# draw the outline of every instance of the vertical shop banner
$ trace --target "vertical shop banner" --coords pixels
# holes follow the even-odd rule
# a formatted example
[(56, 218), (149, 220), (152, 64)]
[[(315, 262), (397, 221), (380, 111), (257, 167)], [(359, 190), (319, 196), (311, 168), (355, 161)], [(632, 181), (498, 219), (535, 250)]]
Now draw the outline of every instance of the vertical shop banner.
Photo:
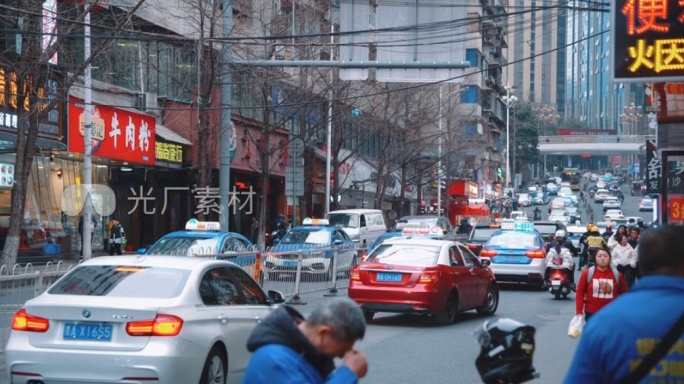
[[(100, 157), (147, 165), (155, 165), (155, 118), (149, 115), (107, 106), (93, 105), (92, 110), (92, 149), (92, 155)], [(84, 153), (84, 109), (83, 100), (69, 97), (69, 110), (68, 149), (73, 152)]]
[[(646, 163), (645, 167), (647, 187), (647, 193), (661, 194), (662, 166), (662, 162), (657, 151), (656, 145), (654, 140), (647, 140), (646, 147)], [(676, 161), (668, 161), (668, 191), (675, 193), (680, 193), (684, 192), (684, 161)]]

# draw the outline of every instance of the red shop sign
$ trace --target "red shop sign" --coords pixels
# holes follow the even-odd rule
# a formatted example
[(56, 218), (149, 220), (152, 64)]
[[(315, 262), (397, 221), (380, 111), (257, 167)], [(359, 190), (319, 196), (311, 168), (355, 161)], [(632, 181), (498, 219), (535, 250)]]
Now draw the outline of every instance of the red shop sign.
[[(93, 149), (91, 153), (95, 156), (141, 164), (155, 165), (155, 118), (149, 115), (107, 106), (93, 105), (92, 110), (92, 122), (93, 126), (92, 137)], [(69, 96), (68, 151), (84, 154), (84, 105), (83, 100)]]

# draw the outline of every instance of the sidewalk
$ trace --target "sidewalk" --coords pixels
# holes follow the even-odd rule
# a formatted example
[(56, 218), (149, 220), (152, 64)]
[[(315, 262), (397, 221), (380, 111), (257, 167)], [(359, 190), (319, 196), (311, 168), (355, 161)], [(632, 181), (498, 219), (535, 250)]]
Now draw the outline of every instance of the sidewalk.
[[(290, 299), (287, 299), (285, 304), (290, 305), (301, 313), (306, 317), (317, 308), (321, 306), (325, 301), (332, 299), (332, 297), (323, 296), (329, 293), (327, 290), (322, 292), (318, 292), (300, 295), (300, 301), (307, 304), (299, 305), (294, 305), (289, 303)], [(8, 372), (6, 370), (4, 353), (0, 352), (0, 384), (9, 384)], [(336, 294), (337, 297), (347, 297), (347, 288), (340, 288)]]

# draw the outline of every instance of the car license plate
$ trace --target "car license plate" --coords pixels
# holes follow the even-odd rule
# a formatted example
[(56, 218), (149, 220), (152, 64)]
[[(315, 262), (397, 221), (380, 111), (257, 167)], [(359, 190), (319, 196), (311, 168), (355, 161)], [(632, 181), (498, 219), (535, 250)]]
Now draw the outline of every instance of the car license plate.
[(520, 264), (525, 262), (524, 258), (520, 256), (502, 256), (498, 258), (497, 257), (497, 261), (501, 263), (514, 264)]
[(111, 324), (101, 323), (66, 323), (63, 334), (63, 338), (67, 340), (82, 340), (105, 341), (111, 341), (113, 328)]
[(561, 281), (559, 280), (554, 280), (551, 282), (552, 286), (559, 286), (561, 285)]
[(402, 278), (402, 274), (398, 273), (377, 273), (377, 281), (382, 282), (401, 282)]
[(284, 267), (297, 267), (297, 261), (284, 261), (283, 264)]

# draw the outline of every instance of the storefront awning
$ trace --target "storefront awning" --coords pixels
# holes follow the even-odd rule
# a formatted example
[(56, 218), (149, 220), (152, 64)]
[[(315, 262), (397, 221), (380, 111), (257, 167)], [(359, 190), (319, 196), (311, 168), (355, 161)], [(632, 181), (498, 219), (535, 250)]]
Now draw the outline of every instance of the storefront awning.
[[(45, 148), (59, 150), (68, 150), (66, 144), (56, 140), (47, 139), (38, 137), (36, 141), (36, 147), (41, 148)], [(16, 135), (9, 133), (0, 132), (0, 150), (12, 150), (16, 149)]]
[(180, 135), (173, 131), (169, 128), (161, 124), (157, 123), (155, 127), (155, 132), (157, 136), (164, 140), (175, 143), (185, 145), (192, 145), (192, 142), (188, 141)]

